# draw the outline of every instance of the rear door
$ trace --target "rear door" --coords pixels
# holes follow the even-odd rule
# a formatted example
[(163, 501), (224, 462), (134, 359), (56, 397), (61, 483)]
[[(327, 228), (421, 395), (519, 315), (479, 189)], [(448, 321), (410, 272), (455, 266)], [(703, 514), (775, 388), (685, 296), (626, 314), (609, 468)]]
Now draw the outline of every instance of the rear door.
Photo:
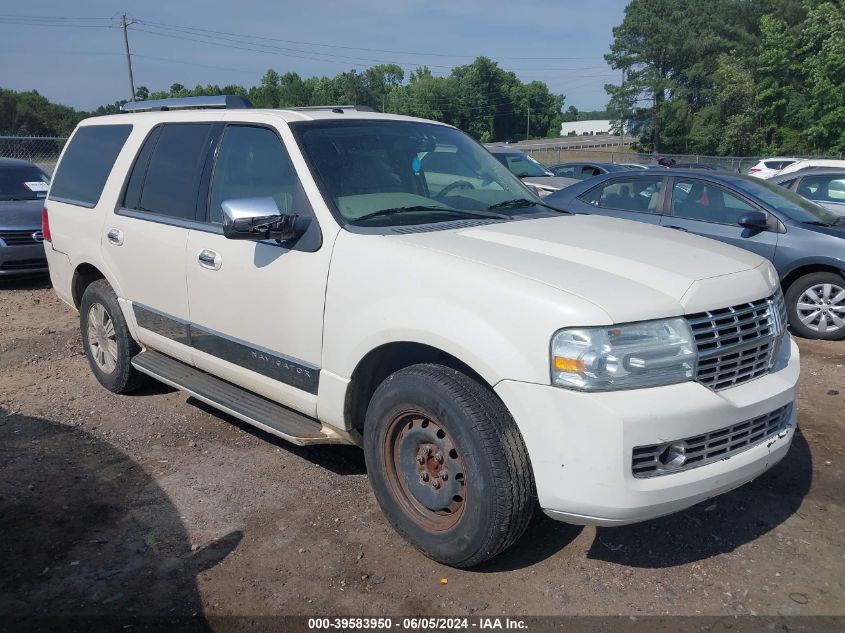
[(102, 249), (104, 258), (119, 280), (123, 298), (129, 302), (138, 326), (138, 335), (141, 342), (186, 362), (192, 362), (187, 324), (189, 317), (185, 264), (186, 248), (190, 227), (196, 223), (198, 190), (215, 136), (216, 125), (211, 123), (166, 123), (152, 129), (137, 155), (125, 187), (119, 207), (105, 223)]
[[(686, 231), (734, 245), (754, 252), (770, 260), (774, 258), (778, 237), (776, 230), (770, 229), (752, 229), (743, 227), (738, 224), (739, 219), (747, 213), (754, 211), (767, 212), (750, 200), (711, 182), (694, 178), (674, 177), (667, 190), (669, 211), (662, 219), (661, 224), (669, 228)], [(772, 227), (776, 226), (776, 218), (770, 217)]]
[(660, 212), (662, 208), (666, 178), (659, 176), (652, 177), (620, 177), (605, 181), (578, 197), (579, 204), (575, 211), (596, 214), (654, 224), (660, 224)]

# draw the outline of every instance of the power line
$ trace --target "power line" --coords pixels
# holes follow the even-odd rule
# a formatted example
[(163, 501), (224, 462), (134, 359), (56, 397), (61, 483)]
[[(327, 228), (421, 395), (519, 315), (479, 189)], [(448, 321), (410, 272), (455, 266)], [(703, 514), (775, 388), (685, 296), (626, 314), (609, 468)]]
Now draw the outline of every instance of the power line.
[[(226, 35), (230, 36), (311, 46), (325, 47), (336, 49), (355, 50), (369, 52), (422, 56), (453, 58), (463, 58), (474, 59), (480, 55), (453, 54), (434, 52), (404, 51), (347, 46), (330, 43), (330, 44), (251, 35), (193, 27), (188, 27), (144, 20), (142, 23), (153, 26), (181, 29), (210, 33), (214, 35)], [(572, 60), (603, 59), (603, 56), (581, 57), (510, 57), (495, 55), (500, 59), (510, 59), (530, 61), (535, 60)]]

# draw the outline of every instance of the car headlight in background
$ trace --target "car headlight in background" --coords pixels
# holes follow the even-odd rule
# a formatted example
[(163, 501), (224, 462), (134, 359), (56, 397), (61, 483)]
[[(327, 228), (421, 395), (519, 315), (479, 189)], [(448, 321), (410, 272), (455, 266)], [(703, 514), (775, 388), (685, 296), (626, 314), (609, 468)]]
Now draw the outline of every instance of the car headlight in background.
[(590, 391), (636, 388), (672, 384), (691, 380), (695, 375), (697, 364), (697, 348), (688, 324), (682, 317), (621, 325), (564, 329), (557, 332), (551, 340), (551, 370), (552, 384), (562, 387)]

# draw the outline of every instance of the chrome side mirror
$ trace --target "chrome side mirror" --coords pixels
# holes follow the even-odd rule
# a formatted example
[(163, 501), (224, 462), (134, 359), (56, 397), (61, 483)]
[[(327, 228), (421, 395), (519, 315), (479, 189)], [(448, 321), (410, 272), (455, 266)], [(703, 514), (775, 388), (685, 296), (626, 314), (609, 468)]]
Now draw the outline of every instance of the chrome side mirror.
[(307, 230), (311, 218), (302, 217), (296, 214), (281, 213), (274, 199), (270, 197), (259, 197), (257, 198), (243, 198), (226, 200), (222, 203), (224, 236), (228, 239), (241, 240), (255, 240), (274, 239), (280, 242), (288, 241), (302, 235)]

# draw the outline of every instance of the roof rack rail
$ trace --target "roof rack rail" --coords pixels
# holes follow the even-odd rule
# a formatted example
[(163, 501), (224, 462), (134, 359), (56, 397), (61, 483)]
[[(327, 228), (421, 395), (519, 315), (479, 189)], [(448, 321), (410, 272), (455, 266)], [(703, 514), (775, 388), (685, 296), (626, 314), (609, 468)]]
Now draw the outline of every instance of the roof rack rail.
[(161, 111), (191, 109), (248, 109), (253, 108), (252, 103), (246, 98), (236, 95), (217, 95), (215, 96), (201, 96), (128, 102), (121, 105), (121, 111), (126, 112)]
[(310, 111), (329, 110), (333, 112), (340, 113), (346, 110), (354, 110), (364, 112), (378, 112), (377, 110), (369, 106), (363, 105), (321, 105), (317, 106), (307, 106), (282, 108), (286, 110), (301, 111)]

